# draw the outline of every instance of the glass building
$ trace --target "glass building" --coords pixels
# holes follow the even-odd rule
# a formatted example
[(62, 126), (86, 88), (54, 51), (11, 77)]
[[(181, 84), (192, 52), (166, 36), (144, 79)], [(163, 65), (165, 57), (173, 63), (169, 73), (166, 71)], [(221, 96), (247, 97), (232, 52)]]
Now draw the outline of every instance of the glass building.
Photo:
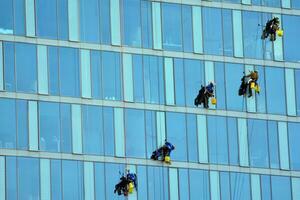
[[(98, 200), (125, 199), (113, 193), (114, 186), (119, 180), (119, 173), (128, 169), (137, 173), (139, 188), (128, 199), (141, 200), (300, 200), (300, 54), (299, 50), (300, 0), (218, 0), (214, 1), (186, 0), (0, 0), (0, 200)], [(261, 93), (251, 98), (244, 98), (237, 95), (243, 71), (259, 70)], [(216, 82), (217, 105), (210, 105), (210, 109), (196, 108), (193, 102), (201, 85), (207, 84), (211, 79)], [(274, 42), (259, 39), (265, 22), (274, 16), (279, 17), (285, 35)], [(162, 145), (165, 137), (176, 146), (170, 165), (149, 159), (153, 150)]]

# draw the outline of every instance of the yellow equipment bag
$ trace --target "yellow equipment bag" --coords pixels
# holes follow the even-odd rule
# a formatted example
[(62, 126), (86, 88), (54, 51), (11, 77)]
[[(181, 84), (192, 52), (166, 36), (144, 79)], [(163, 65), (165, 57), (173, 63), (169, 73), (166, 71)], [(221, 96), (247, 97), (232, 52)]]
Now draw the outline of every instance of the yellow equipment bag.
[(170, 163), (171, 161), (170, 156), (165, 156), (164, 160), (166, 163)]
[(211, 103), (214, 105), (216, 105), (217, 101), (217, 99), (213, 97), (211, 100)]
[(284, 36), (283, 35), (283, 31), (284, 30), (280, 29), (277, 31), (277, 35), (280, 37)]
[(255, 89), (255, 92), (259, 93), (260, 92), (260, 88), (257, 84), (254, 89)]
[(131, 182), (130, 182), (128, 187), (128, 191), (129, 193), (133, 193), (134, 188), (134, 184)]
[(255, 83), (253, 82), (250, 83), (250, 87), (251, 89), (255, 88)]

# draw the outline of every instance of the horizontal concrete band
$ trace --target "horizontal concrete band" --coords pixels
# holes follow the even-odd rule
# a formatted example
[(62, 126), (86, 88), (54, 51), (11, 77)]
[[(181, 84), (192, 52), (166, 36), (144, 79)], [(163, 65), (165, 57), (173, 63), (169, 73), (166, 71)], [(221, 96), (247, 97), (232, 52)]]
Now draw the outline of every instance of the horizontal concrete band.
[(0, 41), (31, 43), (29, 44), (43, 45), (63, 47), (68, 47), (84, 49), (95, 50), (109, 51), (125, 53), (146, 55), (150, 55), (168, 57), (178, 58), (193, 59), (209, 61), (220, 62), (232, 63), (252, 65), (267, 66), (300, 69), (300, 63), (288, 62), (282, 62), (266, 60), (259, 60), (255, 59), (241, 58), (221, 56), (200, 54), (180, 52), (168, 51), (148, 49), (119, 46), (104, 45), (88, 43), (76, 42), (56, 40), (36, 38), (32, 38), (19, 36), (7, 35), (0, 35)]
[(172, 112), (186, 113), (193, 114), (207, 115), (216, 116), (235, 117), (242, 118), (250, 118), (257, 119), (278, 121), (295, 122), (300, 122), (300, 117), (297, 117), (281, 115), (266, 114), (252, 113), (233, 111), (223, 110), (212, 110), (200, 108), (170, 106), (154, 104), (132, 103), (131, 102), (115, 101), (101, 100), (67, 97), (55, 96), (51, 96), (35, 94), (29, 94), (9, 92), (0, 92), (0, 98), (8, 98), (29, 100), (38, 101), (45, 101), (61, 103), (79, 104), (86, 105), (106, 106), (111, 107), (115, 107), (136, 109), (151, 110), (155, 111)]
[(246, 167), (233, 166), (210, 164), (205, 164), (184, 162), (180, 162), (172, 161), (172, 165), (165, 164), (158, 161), (153, 161), (149, 159), (127, 158), (123, 158), (104, 156), (84, 155), (64, 153), (60, 153), (40, 152), (20, 150), (0, 149), (0, 155), (7, 156), (30, 157), (35, 158), (39, 158), (73, 160), (92, 162), (115, 163), (133, 165), (159, 166), (174, 168), (184, 168), (191, 169), (208, 170), (230, 172), (236, 172), (257, 174), (268, 175), (289, 176), (296, 177), (300, 177), (300, 172), (296, 171), (291, 171), (275, 169), (269, 169)]
[(250, 5), (233, 3), (221, 2), (215, 2), (211, 0), (184, 0), (156, 0), (152, 2), (158, 2), (173, 3), (198, 6), (211, 7), (217, 8), (232, 9), (249, 11), (253, 11), (270, 13), (274, 13), (292, 15), (300, 15), (300, 10), (287, 8), (281, 8), (262, 6)]

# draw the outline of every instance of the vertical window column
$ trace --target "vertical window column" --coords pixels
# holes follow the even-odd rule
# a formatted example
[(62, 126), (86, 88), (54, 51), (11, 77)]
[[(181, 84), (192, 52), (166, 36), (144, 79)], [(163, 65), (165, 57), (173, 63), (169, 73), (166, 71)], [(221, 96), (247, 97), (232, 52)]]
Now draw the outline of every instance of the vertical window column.
[(48, 159), (40, 159), (40, 185), (41, 195), (41, 199), (46, 200), (51, 200), (51, 190), (50, 173), (50, 160)]
[(120, 21), (120, 4), (119, 0), (110, 0), (110, 10), (111, 16), (110, 14), (111, 24), (111, 41), (112, 45), (121, 45), (121, 38)]
[(72, 152), (76, 154), (81, 154), (82, 152), (82, 133), (81, 110), (81, 106), (79, 105), (72, 105)]
[(84, 191), (85, 199), (94, 200), (95, 198), (95, 191), (94, 174), (94, 167), (93, 162), (84, 162)]
[(26, 36), (31, 37), (35, 37), (35, 32), (36, 34), (35, 27), (35, 0), (25, 0), (25, 6), (26, 20)]
[(203, 45), (202, 28), (202, 20), (201, 7), (195, 6), (192, 7), (192, 11), (193, 29), (193, 35), (194, 49), (194, 53), (203, 53)]
[(116, 153), (115, 153), (117, 157), (125, 157), (125, 144), (124, 127), (124, 112), (123, 108), (114, 108), (114, 120), (115, 138), (115, 149)]
[(68, 13), (69, 31), (69, 40), (72, 41), (79, 41), (79, 0), (68, 0)]
[[(137, 200), (137, 190), (135, 190), (137, 189), (133, 190), (133, 192), (128, 196), (128, 200)], [(135, 173), (137, 174), (136, 166), (134, 165), (129, 165), (125, 167), (127, 168), (126, 169), (130, 171), (130, 173)], [(139, 183), (139, 180), (138, 181)]]
[(285, 122), (278, 122), (278, 128), (279, 144), (280, 162), (280, 168), (284, 170), (289, 170), (290, 167), (289, 162), (289, 155), (288, 142), (288, 138), (287, 123)]
[(38, 117), (37, 106), (37, 102), (35, 101), (28, 101), (28, 111), (29, 129), (29, 150), (33, 151), (37, 151), (38, 149), (38, 143), (39, 139), (38, 132)]
[(6, 191), (5, 187), (6, 181), (5, 179), (6, 175), (5, 168), (5, 158), (4, 156), (0, 156), (0, 200), (5, 200), (6, 196)]
[(174, 82), (174, 74), (173, 63), (173, 59), (171, 58), (166, 58), (164, 59), (165, 79), (166, 97), (166, 104), (169, 105), (174, 105), (175, 103)]
[[(256, 112), (256, 100), (255, 93), (253, 90), (253, 96), (251, 98), (247, 98), (247, 111), (250, 112)], [(245, 65), (245, 71), (246, 75), (249, 71), (253, 71), (254, 70), (254, 66), (250, 65)]]
[(166, 135), (165, 114), (164, 112), (156, 112), (156, 122), (157, 132), (156, 130), (157, 134), (157, 146), (159, 147), (164, 144), (164, 140), (166, 139)]
[(170, 200), (179, 200), (179, 196), (178, 183), (178, 173), (176, 168), (169, 168), (169, 182), (170, 186), (169, 184), (170, 190)]
[(162, 49), (162, 32), (161, 15), (161, 4), (158, 2), (152, 2), (152, 18), (153, 36), (153, 45), (154, 49)]
[(208, 150), (207, 137), (208, 139), (207, 132), (207, 123), (206, 116), (204, 115), (197, 115), (197, 126), (198, 140), (198, 144), (199, 162), (202, 163), (208, 163)]
[(3, 57), (3, 45), (1, 40), (0, 43), (0, 91), (4, 90), (4, 72)]
[[(276, 36), (276, 41), (273, 42), (274, 56), (274, 60), (277, 61), (283, 61), (283, 42), (282, 37)], [(272, 18), (273, 17), (278, 17), (280, 22), (281, 22), (280, 27), (281, 25), (281, 29), (282, 27), (282, 19), (280, 14), (273, 14)]]
[(260, 176), (256, 174), (251, 174), (251, 188), (252, 200), (261, 200), (261, 191), (260, 180)]
[(222, 199), (220, 197), (220, 185), (219, 172), (215, 171), (210, 171), (210, 180), (211, 196), (211, 200), (218, 200)]
[[(212, 81), (213, 82), (215, 82), (214, 63), (210, 61), (205, 61), (205, 85)], [(212, 109), (216, 109), (216, 105), (213, 105), (210, 100), (209, 103), (209, 108)], [(216, 95), (216, 91), (214, 92)], [(216, 90), (216, 88), (214, 89)]]
[(124, 96), (124, 100), (129, 102), (133, 102), (133, 72), (132, 55), (130, 54), (123, 54), (123, 78)]
[(296, 101), (295, 84), (295, 76), (294, 71), (295, 70), (286, 68), (285, 71), (285, 78), (286, 94), (287, 114), (290, 116), (296, 116)]
[(291, 8), (291, 0), (282, 0), (282, 8)]
[(82, 88), (81, 94), (83, 98), (91, 98), (91, 75), (90, 52), (89, 50), (82, 49), (81, 51), (80, 49), (81, 71), (81, 90)]
[(47, 51), (47, 47), (43, 45), (38, 45), (37, 49), (38, 57), (38, 93), (41, 94), (48, 94), (48, 68)]
[(241, 11), (239, 10), (233, 10), (233, 26), (234, 44), (234, 56), (237, 57), (243, 57), (243, 39), (242, 22), (241, 17), (242, 19)]
[(292, 195), (294, 200), (300, 199), (300, 178), (292, 178)]
[(240, 162), (240, 166), (249, 166), (249, 161), (248, 144), (247, 128), (247, 124), (246, 119), (244, 119), (238, 118), (238, 134), (239, 148)]

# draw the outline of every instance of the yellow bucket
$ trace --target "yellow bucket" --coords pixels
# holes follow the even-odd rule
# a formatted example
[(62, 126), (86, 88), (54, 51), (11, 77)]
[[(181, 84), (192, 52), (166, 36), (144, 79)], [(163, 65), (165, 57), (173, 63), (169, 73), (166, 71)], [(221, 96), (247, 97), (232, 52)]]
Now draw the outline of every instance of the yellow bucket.
[(255, 87), (255, 92), (259, 93), (260, 92), (260, 88), (257, 84)]
[(214, 105), (216, 105), (217, 101), (217, 99), (213, 97), (211, 100), (211, 103)]
[(164, 160), (166, 163), (170, 163), (171, 161), (170, 156), (165, 156)]
[(280, 37), (284, 36), (283, 35), (283, 30), (281, 29), (277, 31), (277, 35)]
[(255, 83), (253, 82), (250, 83), (250, 87), (251, 89), (255, 88)]
[(132, 182), (130, 182), (128, 187), (128, 191), (129, 193), (133, 193), (134, 185)]

